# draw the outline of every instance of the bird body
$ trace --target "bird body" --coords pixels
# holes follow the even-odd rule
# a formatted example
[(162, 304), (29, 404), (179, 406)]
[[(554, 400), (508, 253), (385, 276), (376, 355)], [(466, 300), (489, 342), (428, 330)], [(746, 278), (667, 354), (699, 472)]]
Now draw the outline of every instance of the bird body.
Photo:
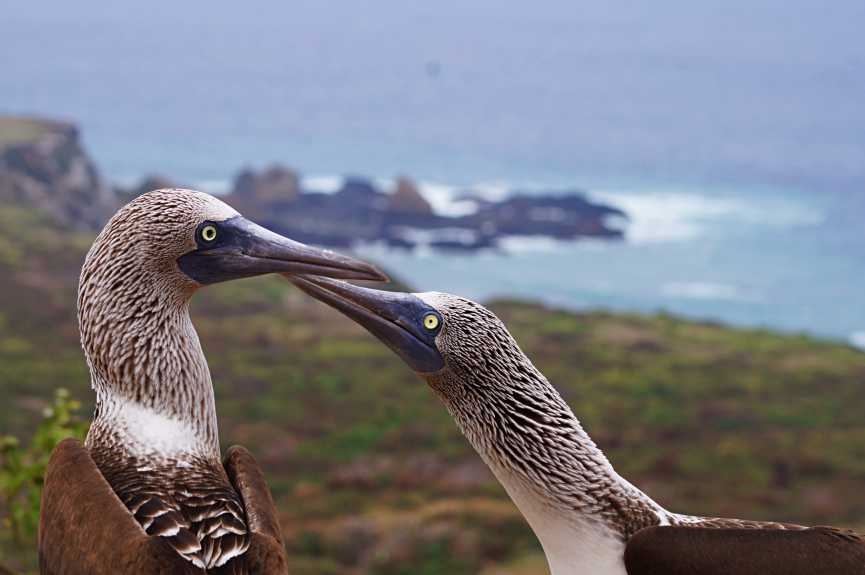
[[(79, 283), (78, 316), (82, 343), (96, 397), (95, 414), (85, 442), (86, 456), (68, 447), (57, 454), (56, 466), (65, 466), (82, 476), (54, 474), (43, 495), (45, 503), (60, 502), (76, 481), (86, 477), (92, 490), (107, 489), (101, 499), (123, 505), (112, 510), (118, 525), (133, 519), (139, 526), (138, 535), (159, 539), (162, 548), (167, 544), (189, 569), (210, 573), (249, 573), (250, 548), (257, 536), (251, 524), (252, 514), (276, 525), (272, 499), (262, 478), (245, 499), (221, 458), (214, 394), (208, 365), (189, 314), (189, 299), (202, 285), (272, 272), (314, 269), (337, 276), (379, 278), (381, 274), (366, 264), (288, 240), (244, 219), (228, 205), (208, 195), (188, 190), (162, 190), (142, 195), (117, 212), (96, 239), (85, 260)], [(43, 505), (40, 529), (40, 554), (43, 572), (88, 573), (85, 560), (94, 549), (67, 545), (56, 526), (67, 526), (78, 513), (72, 505)], [(243, 460), (243, 474), (262, 476), (251, 456)], [(264, 546), (278, 556), (274, 562), (284, 565), (284, 549)], [(83, 515), (92, 523), (79, 526), (83, 529), (95, 529), (96, 516)], [(131, 556), (141, 551), (129, 541), (126, 549)], [(63, 565), (52, 564), (50, 557), (64, 557)], [(49, 514), (67, 514), (66, 521)]]
[[(188, 301), (198, 286), (169, 261), (195, 247), (190, 236), (183, 233), (192, 221), (223, 221), (239, 215), (226, 204), (204, 195), (164, 193), (133, 202), (110, 221), (95, 242), (86, 259), (79, 286), (78, 311), (82, 342), (96, 394), (96, 411), (85, 444), (103, 476), (148, 535), (164, 537), (174, 549), (198, 568), (219, 567), (248, 549), (249, 538), (244, 509), (221, 464), (214, 393), (207, 363), (189, 314)], [(159, 236), (150, 235), (157, 229), (163, 229)]]
[(286, 559), (275, 507), (259, 467), (251, 455), (240, 446), (228, 449), (223, 465), (228, 477), (244, 504), (250, 535), (250, 543), (241, 560), (233, 560), (216, 569), (201, 569), (178, 553), (165, 537), (148, 535), (137, 520), (117, 497), (88, 451), (78, 440), (66, 439), (55, 448), (46, 471), (42, 503), (39, 536), (39, 553), (40, 571), (45, 575), (85, 574), (90, 575), (115, 575), (119, 573), (198, 575), (209, 573), (221, 575), (239, 575), (245, 573), (275, 574), (287, 572)]
[[(511, 497), (540, 540), (553, 575), (674, 575), (679, 573), (693, 575), (788, 575), (804, 573), (843, 575), (865, 575), (865, 545), (857, 534), (829, 528), (810, 529), (790, 524), (692, 516), (670, 512), (619, 475), (586, 432), (563, 398), (519, 347), (502, 322), (486, 308), (465, 298), (439, 293), (403, 294), (374, 290), (322, 278), (294, 277), (290, 280), (307, 293), (345, 313), (383, 341), (429, 384), (454, 418), (456, 424)], [(710, 531), (715, 537), (695, 535)]]

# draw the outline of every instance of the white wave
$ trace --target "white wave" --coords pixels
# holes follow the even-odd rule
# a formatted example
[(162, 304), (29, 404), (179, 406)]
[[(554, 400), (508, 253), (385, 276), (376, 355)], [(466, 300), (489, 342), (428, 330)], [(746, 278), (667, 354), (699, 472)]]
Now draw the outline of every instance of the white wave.
[(503, 181), (482, 181), (466, 187), (476, 195), (488, 201), (494, 202), (501, 201), (507, 198), (517, 188), (513, 184)]
[(418, 187), (422, 195), (431, 205), (434, 211), (439, 215), (451, 217), (459, 217), (474, 214), (478, 208), (477, 202), (472, 199), (461, 197), (465, 191), (475, 192), (474, 188), (467, 186), (463, 187), (433, 182), (423, 181), (418, 183)]
[(534, 253), (541, 252), (550, 252), (559, 250), (567, 246), (563, 242), (554, 238), (546, 236), (524, 236), (517, 235), (513, 236), (506, 236), (499, 239), (498, 244), (501, 249), (506, 252), (512, 254)]
[(325, 193), (335, 193), (342, 187), (344, 180), (343, 176), (325, 175), (314, 175), (310, 176), (301, 176), (301, 188), (304, 190)]
[(686, 299), (705, 300), (742, 301), (755, 301), (754, 297), (744, 292), (739, 288), (733, 285), (727, 284), (708, 282), (674, 282), (665, 284), (661, 288), (661, 294), (666, 297)]
[(628, 240), (641, 243), (690, 240), (701, 235), (704, 220), (717, 218), (734, 212), (736, 208), (732, 203), (692, 194), (670, 193), (653, 193), (645, 194), (612, 192), (601, 190), (593, 192), (593, 195), (622, 209), (631, 218), (627, 230)]
[(450, 242), (467, 246), (472, 244), (477, 241), (477, 232), (464, 228), (438, 228), (429, 230), (405, 227), (395, 230), (396, 235), (407, 241), (417, 244), (419, 246), (428, 246), (436, 242)]
[(484, 181), (468, 185), (455, 185), (429, 181), (419, 181), (418, 186), (421, 193), (430, 203), (437, 214), (452, 217), (458, 217), (472, 214), (476, 212), (478, 208), (476, 201), (462, 197), (465, 193), (487, 201), (500, 201), (508, 197), (515, 188), (512, 184), (502, 181)]
[(865, 350), (865, 331), (859, 331), (852, 333), (849, 337), (849, 343), (853, 346), (863, 350)]
[(473, 213), (476, 210), (474, 202), (465, 202), (457, 201), (458, 187), (441, 183), (423, 181), (418, 183), (418, 188), (425, 199), (429, 202), (436, 213), (443, 215), (456, 217)]
[(807, 206), (788, 201), (755, 198), (746, 200), (735, 197), (714, 196), (687, 191), (653, 191), (645, 193), (606, 189), (600, 189), (591, 191), (591, 196), (621, 208), (629, 216), (630, 222), (627, 226), (627, 238), (634, 243), (649, 243), (693, 240), (704, 235), (710, 226), (722, 222), (772, 226), (782, 228), (819, 225), (823, 220), (822, 214)]

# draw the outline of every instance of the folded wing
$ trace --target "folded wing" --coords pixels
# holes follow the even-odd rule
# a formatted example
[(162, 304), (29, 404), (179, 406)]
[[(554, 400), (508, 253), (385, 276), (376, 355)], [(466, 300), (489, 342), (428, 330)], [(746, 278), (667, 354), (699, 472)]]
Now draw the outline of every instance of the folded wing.
[(865, 543), (855, 532), (828, 527), (818, 527), (797, 530), (663, 526), (643, 529), (630, 538), (626, 547), (625, 560), (628, 575), (865, 575)]

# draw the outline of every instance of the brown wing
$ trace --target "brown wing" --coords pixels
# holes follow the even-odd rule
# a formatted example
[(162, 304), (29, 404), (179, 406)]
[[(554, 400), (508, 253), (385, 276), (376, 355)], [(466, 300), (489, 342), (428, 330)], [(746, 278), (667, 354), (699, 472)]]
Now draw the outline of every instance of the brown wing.
[[(246, 512), (247, 522), (251, 535), (250, 547), (243, 556), (245, 566), (252, 574), (287, 574), (287, 560), (274, 502), (259, 465), (249, 451), (240, 446), (233, 446), (225, 453), (224, 466), (230, 480), (242, 498)], [(211, 572), (222, 573), (219, 569)], [(231, 568), (230, 562), (226, 567)]]
[(43, 575), (114, 575), (118, 573), (134, 573), (143, 575), (173, 573), (188, 575), (205, 573), (178, 555), (163, 538), (147, 536), (130, 512), (118, 498), (100, 472), (84, 446), (78, 440), (68, 439), (59, 443), (54, 449), (46, 472), (42, 498), (38, 541), (40, 570)]
[(854, 532), (825, 527), (796, 530), (731, 528), (710, 528), (665, 526), (645, 528), (630, 538), (625, 550), (625, 562), (628, 575), (865, 575), (865, 542)]

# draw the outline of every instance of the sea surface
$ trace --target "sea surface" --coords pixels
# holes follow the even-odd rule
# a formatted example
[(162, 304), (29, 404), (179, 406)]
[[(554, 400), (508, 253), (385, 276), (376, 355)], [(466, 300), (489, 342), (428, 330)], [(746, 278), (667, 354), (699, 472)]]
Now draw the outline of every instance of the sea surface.
[[(568, 308), (598, 308), (650, 312), (665, 311), (694, 318), (841, 338), (861, 347), (865, 342), (865, 293), (861, 279), (865, 278), (865, 237), (860, 226), (845, 223), (844, 200), (788, 190), (733, 188), (707, 188), (697, 185), (626, 184), (587, 188), (589, 197), (621, 207), (629, 214), (625, 241), (585, 240), (567, 243), (543, 238), (510, 238), (501, 250), (469, 254), (441, 253), (429, 250), (412, 253), (375, 246), (362, 246), (360, 254), (379, 261), (418, 289), (448, 291), (480, 299), (515, 296), (537, 299)], [(454, 200), (462, 187), (421, 183), (421, 187), (441, 212), (461, 213), (465, 208)], [(472, 186), (494, 199), (514, 190), (547, 189), (488, 182)], [(308, 186), (332, 190), (338, 178), (311, 178)]]
[(619, 206), (629, 214), (624, 242), (580, 241), (568, 244), (529, 238), (510, 239), (501, 251), (468, 255), (392, 252), (375, 245), (359, 248), (418, 289), (451, 291), (482, 299), (517, 295), (567, 307), (669, 312), (690, 317), (833, 337), (865, 348), (865, 46), (865, 5), (859, 0), (839, 0), (829, 5), (804, 1), (640, 1), (618, 4), (552, 0), (541, 5), (493, 2), (262, 2), (255, 5), (155, 1), (140, 5), (86, 0), (68, 4), (10, 3), (0, 13), (0, 112), (61, 116), (80, 123), (87, 146), (107, 178), (125, 184), (153, 171), (216, 193), (226, 190), (239, 167), (279, 162), (301, 170), (309, 187), (332, 190), (343, 173), (387, 179), (403, 173), (415, 177), (438, 209), (455, 214), (464, 209), (453, 194), (469, 187), (496, 198), (511, 192), (583, 189), (593, 198)]

